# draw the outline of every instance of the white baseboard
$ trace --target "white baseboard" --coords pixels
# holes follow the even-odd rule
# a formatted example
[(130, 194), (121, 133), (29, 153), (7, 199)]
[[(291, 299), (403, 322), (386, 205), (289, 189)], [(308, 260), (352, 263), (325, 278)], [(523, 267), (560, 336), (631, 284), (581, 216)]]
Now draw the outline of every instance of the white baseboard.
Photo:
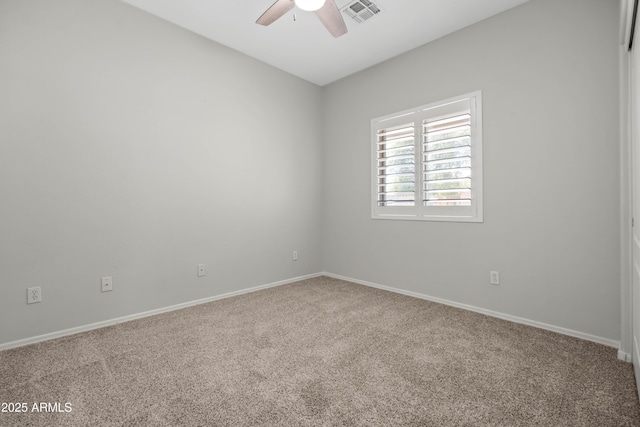
[[(620, 342), (536, 321), (481, 308), (410, 291), (404, 290), (327, 272), (323, 272), (293, 278), (201, 299), (130, 315), (37, 336), (0, 344), (0, 351), (32, 344), (52, 339), (71, 335), (113, 325), (150, 316), (193, 306), (282, 285), (320, 276), (325, 276), (343, 280), (362, 285), (439, 303), (479, 313), (509, 321), (539, 328), (620, 349)], [(618, 359), (631, 363), (632, 358), (630, 354), (618, 350)], [(640, 360), (640, 355), (638, 351), (638, 344), (634, 339), (634, 347), (636, 360)], [(640, 378), (639, 366), (635, 366), (637, 378)]]
[[(621, 342), (601, 337), (596, 336), (569, 329), (532, 320), (502, 313), (452, 301), (414, 292), (391, 287), (326, 272), (323, 275), (375, 288), (422, 299), (479, 313), (509, 321), (526, 325), (578, 338), (619, 349)], [(618, 356), (621, 360), (630, 361), (631, 356), (618, 350)]]
[(633, 362), (632, 361), (632, 355), (628, 353), (621, 351), (623, 350), (618, 350), (617, 356), (619, 360), (629, 363)]
[(76, 334), (117, 324), (163, 313), (177, 310), (193, 306), (257, 291), (320, 276), (320, 273), (315, 273), (258, 286), (192, 301), (161, 308), (117, 318), (72, 328), (45, 334), (33, 337), (0, 344), (0, 351), (19, 347), (57, 338)]

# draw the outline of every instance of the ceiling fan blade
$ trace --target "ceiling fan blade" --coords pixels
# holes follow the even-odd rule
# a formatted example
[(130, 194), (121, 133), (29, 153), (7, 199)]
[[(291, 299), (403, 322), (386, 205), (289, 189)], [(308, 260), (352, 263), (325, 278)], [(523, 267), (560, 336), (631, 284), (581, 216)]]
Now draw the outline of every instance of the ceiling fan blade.
[(326, 0), (322, 8), (315, 11), (316, 14), (322, 23), (333, 36), (337, 38), (347, 33), (347, 28), (340, 11), (333, 0)]
[(255, 23), (262, 25), (267, 26), (271, 24), (278, 19), (295, 6), (294, 0), (277, 0), (274, 4), (261, 15)]

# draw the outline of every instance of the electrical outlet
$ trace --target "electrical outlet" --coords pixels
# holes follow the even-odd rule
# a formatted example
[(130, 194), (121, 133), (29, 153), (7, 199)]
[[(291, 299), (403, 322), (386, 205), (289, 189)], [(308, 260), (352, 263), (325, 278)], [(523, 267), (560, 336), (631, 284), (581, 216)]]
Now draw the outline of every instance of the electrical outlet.
[(205, 276), (205, 264), (198, 264), (197, 267), (197, 277), (200, 277)]
[(31, 287), (27, 289), (27, 303), (30, 304), (34, 303), (38, 303), (42, 301), (42, 298), (41, 287)]
[(490, 271), (490, 283), (494, 285), (499, 285), (500, 283), (499, 271)]
[(101, 280), (101, 286), (102, 292), (109, 292), (113, 290), (113, 288), (112, 277), (102, 277)]
[(292, 254), (292, 259), (293, 261), (297, 261), (298, 259), (298, 251), (296, 250), (294, 250)]

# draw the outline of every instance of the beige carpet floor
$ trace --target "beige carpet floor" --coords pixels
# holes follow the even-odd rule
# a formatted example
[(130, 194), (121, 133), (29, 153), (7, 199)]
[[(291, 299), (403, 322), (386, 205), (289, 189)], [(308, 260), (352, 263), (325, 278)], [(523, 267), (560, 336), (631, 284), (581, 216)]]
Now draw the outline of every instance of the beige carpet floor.
[[(616, 349), (454, 308), (325, 277), (320, 277), (20, 348), (0, 352), (0, 402), (28, 403), (28, 413), (0, 413), (0, 426), (454, 426), (640, 426), (640, 411), (632, 366), (616, 359)], [(43, 402), (52, 412), (33, 412), (33, 404)]]

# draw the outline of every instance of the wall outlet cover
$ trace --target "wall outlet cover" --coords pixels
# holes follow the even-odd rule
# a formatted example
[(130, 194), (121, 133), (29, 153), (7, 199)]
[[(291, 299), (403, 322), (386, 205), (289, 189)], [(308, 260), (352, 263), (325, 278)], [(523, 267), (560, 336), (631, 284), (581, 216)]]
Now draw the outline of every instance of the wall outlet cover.
[(113, 290), (113, 288), (112, 277), (102, 277), (101, 280), (101, 288), (102, 292), (109, 292)]
[(31, 287), (27, 289), (27, 303), (30, 304), (37, 303), (41, 302), (42, 298), (41, 287)]
[(494, 285), (498, 285), (500, 284), (500, 280), (499, 273), (498, 271), (491, 271), (490, 274), (490, 283)]

